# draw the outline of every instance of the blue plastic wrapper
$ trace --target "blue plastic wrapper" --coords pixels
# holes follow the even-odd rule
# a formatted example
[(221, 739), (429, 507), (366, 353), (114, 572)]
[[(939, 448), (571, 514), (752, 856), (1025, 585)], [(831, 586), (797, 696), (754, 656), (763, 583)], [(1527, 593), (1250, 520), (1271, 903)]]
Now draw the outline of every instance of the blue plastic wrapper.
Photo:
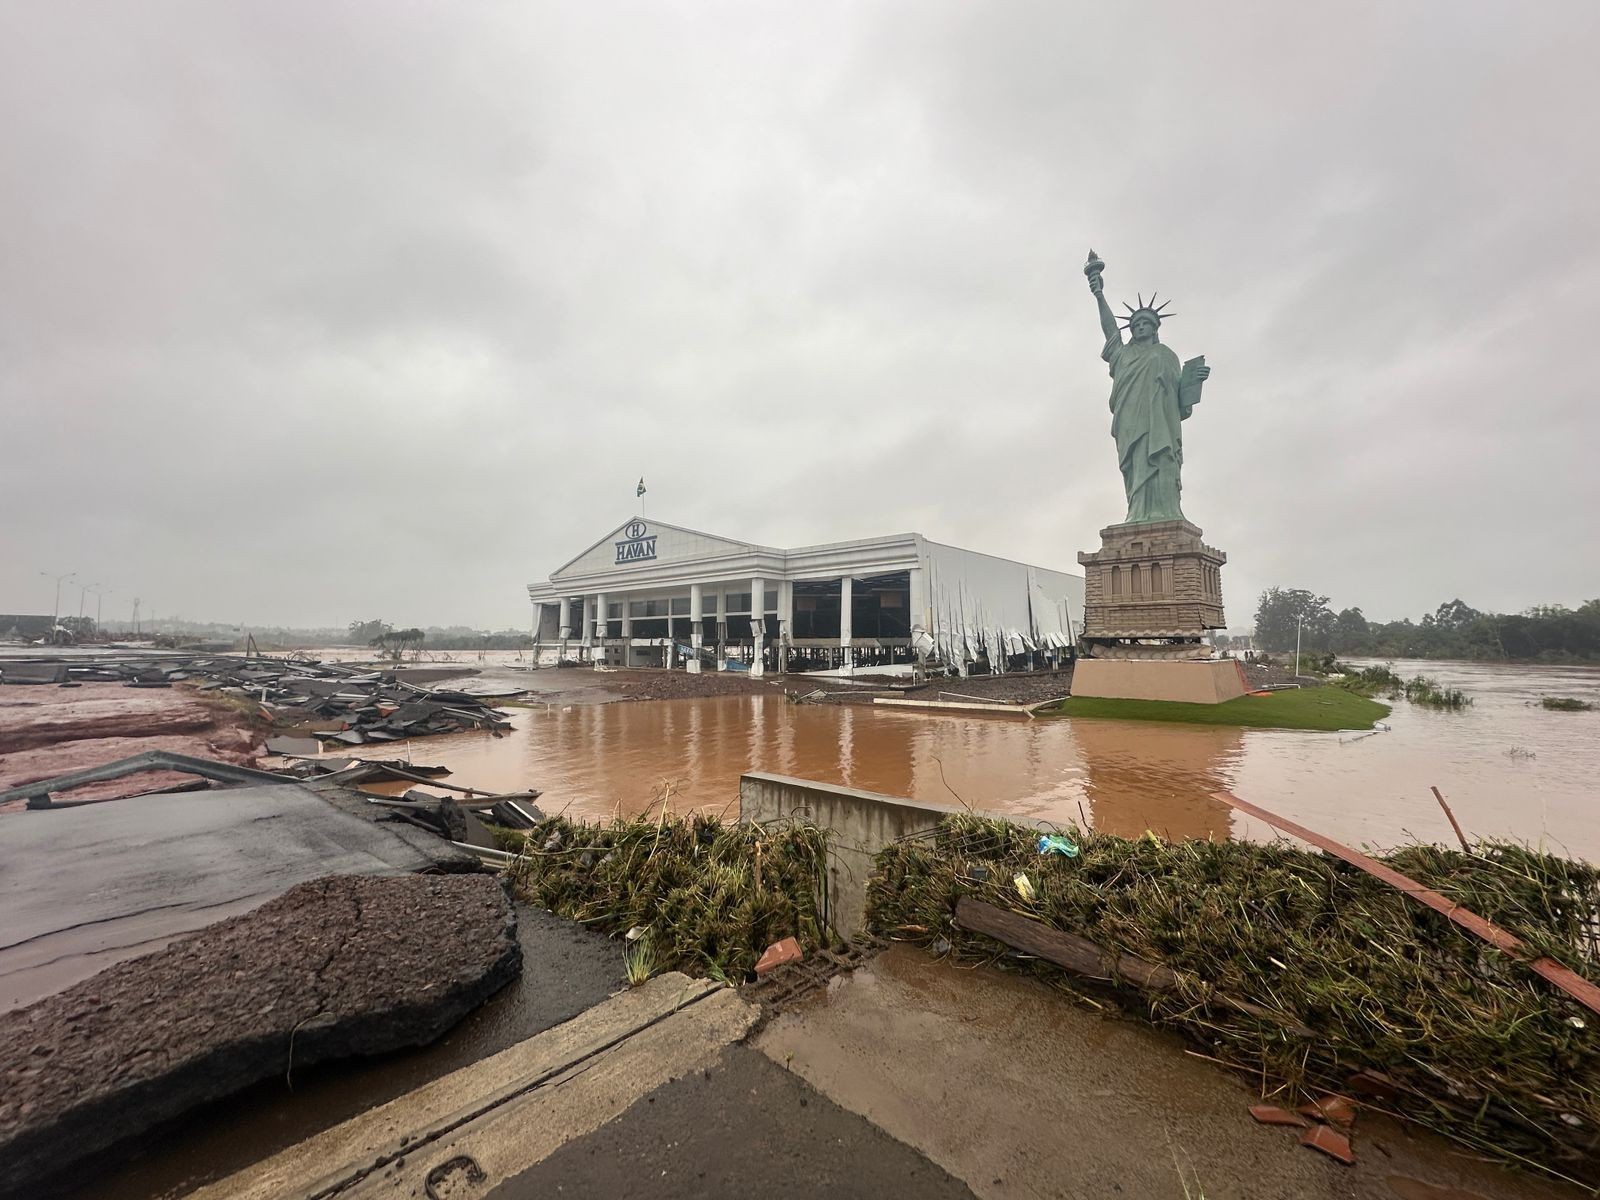
[(1078, 846), (1068, 838), (1062, 835), (1041, 835), (1037, 845), (1038, 851), (1041, 855), (1050, 854), (1058, 854), (1068, 857), (1076, 857), (1079, 852)]

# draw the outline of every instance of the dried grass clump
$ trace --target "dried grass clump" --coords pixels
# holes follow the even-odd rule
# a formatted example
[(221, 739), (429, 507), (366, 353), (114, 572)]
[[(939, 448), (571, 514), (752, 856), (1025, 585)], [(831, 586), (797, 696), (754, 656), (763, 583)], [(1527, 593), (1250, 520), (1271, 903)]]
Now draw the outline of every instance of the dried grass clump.
[[(929, 840), (892, 846), (879, 855), (868, 898), (869, 923), (877, 933), (926, 944), (944, 938), (965, 958), (997, 958), (1007, 953), (998, 942), (953, 926), (955, 900), (966, 894), (1089, 938), (1103, 947), (1168, 965), (1180, 976), (1173, 992), (1147, 993), (1125, 984), (1114, 989), (1127, 1007), (1202, 1042), (1209, 1055), (1298, 1092), (1343, 1091), (1358, 1069), (1381, 1072), (1394, 1080), (1398, 1094), (1377, 1104), (1484, 1152), (1593, 1183), (1600, 1180), (1600, 1018), (1510, 958), (1370, 876), (1330, 856), (1280, 843), (1131, 840), (1072, 829), (1078, 858), (1038, 854), (1036, 830), (968, 815), (949, 817)], [(1600, 870), (1507, 842), (1481, 842), (1472, 853), (1415, 845), (1384, 856), (1388, 864), (1511, 931), (1535, 949), (1594, 979), (1600, 975)], [(1026, 959), (1025, 967), (1077, 988), (1093, 987), (1044, 962)], [(1253, 1016), (1212, 1000), (1215, 992), (1262, 1007), (1269, 1016)], [(1012, 881), (1025, 872), (1036, 896), (1025, 902)]]
[(809, 949), (823, 944), (827, 918), (819, 909), (827, 837), (816, 828), (796, 823), (725, 823), (708, 814), (620, 819), (604, 826), (551, 818), (523, 834), (499, 832), (501, 846), (519, 855), (508, 873), (518, 895), (549, 910), (614, 935), (637, 928), (649, 939), (651, 972), (677, 970), (696, 975), (744, 979), (770, 943), (792, 935)]

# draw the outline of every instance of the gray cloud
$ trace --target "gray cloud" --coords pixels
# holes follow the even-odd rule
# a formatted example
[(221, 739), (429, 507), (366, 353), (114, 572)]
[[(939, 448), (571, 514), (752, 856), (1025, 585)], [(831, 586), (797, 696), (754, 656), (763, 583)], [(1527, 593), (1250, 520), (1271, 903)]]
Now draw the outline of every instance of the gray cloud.
[(1185, 509), (1229, 555), (1230, 616), (1242, 626), (1268, 583), (1308, 585), (1389, 618), (1459, 595), (1482, 608), (1580, 601), (1600, 592), (1590, 526), (1600, 495), (1591, 460), (1599, 429), (1583, 347), (1600, 295), (1596, 156), (1584, 94), (1600, 13), (1593, 5), (1116, 6), (951, 3), (552, 5), (82, 4), (11, 6), (0, 22), (0, 422), (7, 433), (0, 609), (39, 610), (51, 597), (39, 569), (76, 569), (164, 612), (259, 623), (523, 622), (521, 591), (630, 514), (640, 473), (654, 516), (772, 544), (803, 544), (901, 529), (1063, 567), (1121, 512), (1097, 326), (1078, 266), (1091, 243), (1107, 258), (1109, 295), (1168, 294), (1181, 314), (1163, 333), (1183, 357), (1205, 352), (1215, 373), (1188, 432)]

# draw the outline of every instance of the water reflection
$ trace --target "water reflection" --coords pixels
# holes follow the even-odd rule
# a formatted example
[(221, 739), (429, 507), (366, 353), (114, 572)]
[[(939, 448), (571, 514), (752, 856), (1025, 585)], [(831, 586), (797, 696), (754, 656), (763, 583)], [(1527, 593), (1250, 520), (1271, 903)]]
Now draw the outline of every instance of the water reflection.
[(1239, 729), (1202, 726), (1161, 726), (1114, 721), (1084, 720), (1072, 722), (1078, 751), (1087, 765), (1086, 793), (1090, 821), (1096, 829), (1134, 839), (1149, 829), (1170, 840), (1189, 838), (1226, 838), (1230, 834), (1233, 809), (1211, 797), (1215, 791), (1231, 788), (1244, 737)]
[[(475, 732), (416, 741), (408, 750), (417, 760), (452, 766), (456, 782), (503, 790), (544, 789), (546, 810), (593, 817), (638, 813), (664, 793), (674, 808), (733, 809), (741, 773), (760, 769), (932, 802), (1091, 823), (1117, 834), (1136, 837), (1147, 829), (1172, 837), (1270, 836), (1210, 798), (1224, 787), (1353, 844), (1392, 845), (1409, 838), (1449, 839), (1449, 830), (1428, 788), (1439, 784), (1470, 834), (1525, 839), (1592, 859), (1600, 858), (1594, 779), (1600, 778), (1600, 713), (1551, 714), (1536, 703), (1543, 693), (1600, 698), (1600, 670), (1426, 664), (1430, 673), (1472, 694), (1477, 702), (1463, 713), (1436, 713), (1398, 702), (1389, 732), (1370, 737), (1098, 720), (1046, 721), (914, 713), (885, 708), (794, 705), (779, 694), (636, 703), (553, 705), (510, 710), (517, 729), (502, 739)], [(364, 748), (375, 757), (392, 757), (404, 749), (400, 743)]]

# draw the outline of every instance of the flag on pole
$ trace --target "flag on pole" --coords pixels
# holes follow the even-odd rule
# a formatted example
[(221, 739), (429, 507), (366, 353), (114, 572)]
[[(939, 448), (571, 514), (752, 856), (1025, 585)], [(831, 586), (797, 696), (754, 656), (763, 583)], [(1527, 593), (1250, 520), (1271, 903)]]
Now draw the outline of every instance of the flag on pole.
[(636, 497), (643, 497), (646, 493), (645, 482), (641, 476), (636, 489)]

